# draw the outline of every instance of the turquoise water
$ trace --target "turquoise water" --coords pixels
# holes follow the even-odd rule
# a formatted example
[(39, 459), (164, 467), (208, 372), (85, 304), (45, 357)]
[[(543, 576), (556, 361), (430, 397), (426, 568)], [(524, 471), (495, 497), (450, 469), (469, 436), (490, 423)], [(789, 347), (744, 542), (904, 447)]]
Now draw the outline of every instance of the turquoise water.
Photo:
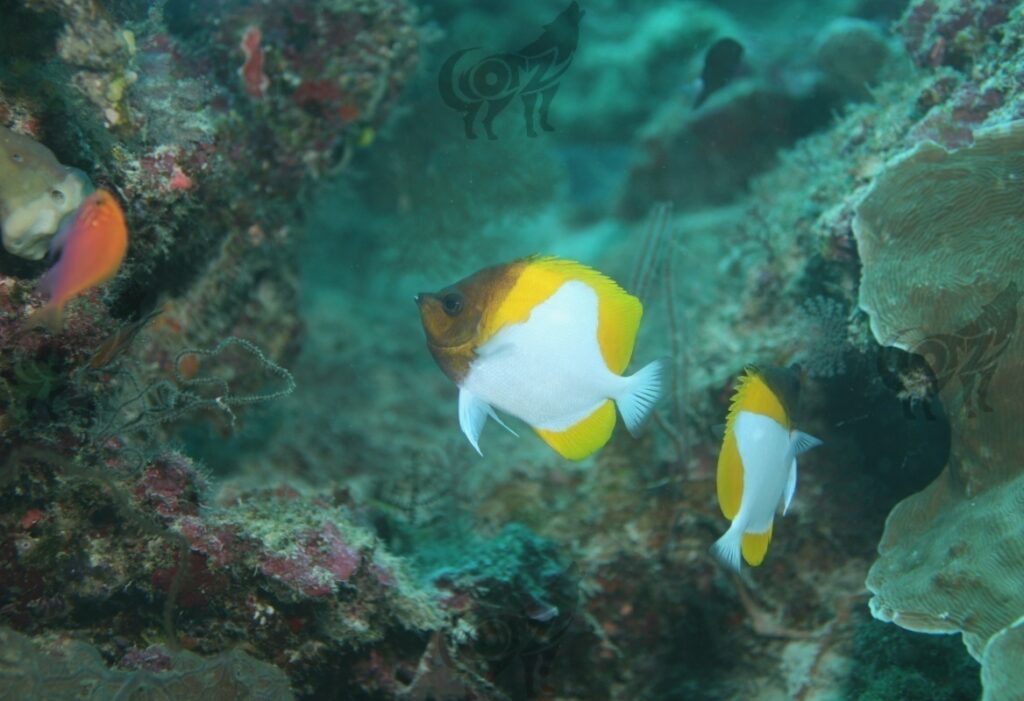
[[(0, 699), (283, 699), (561, 701), (1016, 699), (1023, 563), (1019, 520), (1019, 247), (1021, 7), (1001, 0), (930, 0), (527, 2), (80, 0), (56, 3), (0, 0), (0, 602)], [(109, 192), (113, 207), (97, 215), (92, 189)]]

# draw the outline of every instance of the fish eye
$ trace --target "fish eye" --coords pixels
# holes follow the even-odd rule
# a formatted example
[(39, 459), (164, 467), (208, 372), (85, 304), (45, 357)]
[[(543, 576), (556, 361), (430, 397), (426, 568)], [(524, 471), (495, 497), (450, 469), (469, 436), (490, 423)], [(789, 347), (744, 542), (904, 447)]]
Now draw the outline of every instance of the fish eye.
[(19, 153), (13, 153), (11, 157), (14, 162), (16, 163), (20, 163), (24, 160), (23, 159), (22, 155)]
[(445, 295), (441, 300), (444, 311), (450, 316), (457, 316), (462, 310), (464, 305), (462, 295), (456, 292), (452, 292)]
[(64, 193), (59, 190), (55, 189), (51, 192), (51, 197), (55, 202), (59, 204), (63, 204), (66, 199)]

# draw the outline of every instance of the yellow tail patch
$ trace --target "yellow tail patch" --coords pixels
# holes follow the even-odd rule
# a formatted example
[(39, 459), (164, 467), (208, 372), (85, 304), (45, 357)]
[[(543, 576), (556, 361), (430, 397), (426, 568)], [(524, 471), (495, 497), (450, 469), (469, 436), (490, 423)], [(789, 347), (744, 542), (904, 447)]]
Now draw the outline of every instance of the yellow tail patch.
[(763, 533), (744, 533), (742, 537), (742, 552), (744, 560), (751, 566), (757, 566), (762, 563), (766, 554), (772, 535), (772, 525), (770, 525), (767, 531)]
[(525, 264), (516, 282), (495, 313), (488, 316), (477, 344), (482, 344), (504, 325), (525, 322), (536, 306), (549, 298), (567, 281), (577, 280), (590, 286), (598, 295), (598, 341), (605, 363), (613, 373), (623, 374), (630, 360), (643, 311), (641, 301), (621, 288), (615, 281), (601, 273), (578, 262), (551, 257), (536, 257), (523, 260)]
[(609, 399), (586, 418), (564, 431), (559, 432), (535, 429), (539, 436), (558, 453), (569, 460), (582, 460), (603, 447), (609, 440), (615, 425), (616, 417), (614, 403)]

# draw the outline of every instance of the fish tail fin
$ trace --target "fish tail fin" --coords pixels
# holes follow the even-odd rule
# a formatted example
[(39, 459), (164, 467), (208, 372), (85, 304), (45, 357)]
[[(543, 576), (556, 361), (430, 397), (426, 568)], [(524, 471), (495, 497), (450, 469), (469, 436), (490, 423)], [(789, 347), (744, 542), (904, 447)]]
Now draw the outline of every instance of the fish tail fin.
[(743, 532), (737, 521), (733, 521), (729, 529), (710, 547), (710, 552), (720, 564), (733, 571), (739, 573), (741, 566), (741, 554), (743, 539)]
[(63, 310), (61, 306), (52, 303), (48, 303), (30, 314), (25, 320), (23, 326), (24, 330), (31, 330), (39, 328), (46, 328), (51, 334), (56, 334), (61, 331), (63, 323)]
[(637, 436), (642, 426), (663, 394), (663, 378), (665, 363), (661, 360), (657, 360), (647, 365), (632, 375), (626, 378), (626, 384), (623, 390), (615, 399), (616, 404), (627, 428), (633, 436)]

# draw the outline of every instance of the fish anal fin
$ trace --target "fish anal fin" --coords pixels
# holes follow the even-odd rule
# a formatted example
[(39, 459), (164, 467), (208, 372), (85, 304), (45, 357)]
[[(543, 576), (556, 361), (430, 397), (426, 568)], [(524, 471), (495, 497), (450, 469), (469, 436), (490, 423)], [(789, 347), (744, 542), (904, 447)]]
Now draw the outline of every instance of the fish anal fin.
[(744, 560), (751, 566), (757, 566), (762, 563), (766, 554), (772, 535), (772, 527), (770, 524), (768, 530), (762, 533), (744, 533), (742, 539), (742, 552)]
[(730, 431), (724, 439), (722, 450), (719, 456), (717, 471), (717, 495), (723, 515), (728, 519), (732, 520), (736, 517), (741, 504), (744, 485), (744, 474), (742, 462), (734, 434)]
[(582, 460), (597, 451), (607, 443), (613, 431), (616, 419), (615, 406), (611, 400), (607, 400), (587, 417), (563, 431), (552, 431), (541, 429), (535, 429), (539, 436), (558, 453), (569, 460)]

